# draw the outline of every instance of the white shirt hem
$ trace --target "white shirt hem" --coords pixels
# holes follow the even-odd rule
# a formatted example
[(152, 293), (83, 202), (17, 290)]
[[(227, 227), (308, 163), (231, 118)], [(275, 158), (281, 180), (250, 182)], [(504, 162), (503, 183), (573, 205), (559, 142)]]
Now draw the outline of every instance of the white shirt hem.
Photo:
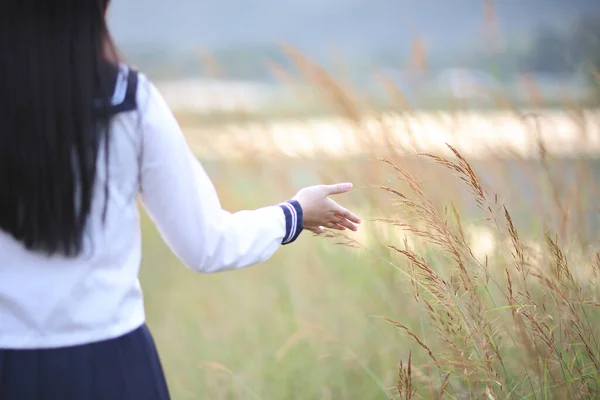
[(92, 331), (86, 330), (79, 332), (70, 332), (58, 335), (45, 336), (39, 335), (31, 335), (7, 336), (0, 334), (0, 349), (22, 350), (33, 349), (46, 349), (68, 347), (90, 344), (120, 337), (137, 329), (145, 323), (145, 315), (138, 315), (125, 322), (121, 322), (108, 327)]

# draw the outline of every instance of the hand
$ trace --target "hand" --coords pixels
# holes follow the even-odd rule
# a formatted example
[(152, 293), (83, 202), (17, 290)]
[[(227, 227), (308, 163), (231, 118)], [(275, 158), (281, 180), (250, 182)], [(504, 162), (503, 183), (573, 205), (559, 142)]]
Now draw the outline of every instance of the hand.
[(324, 232), (324, 227), (343, 231), (347, 229), (354, 231), (358, 230), (357, 224), (361, 223), (360, 218), (327, 197), (331, 195), (346, 193), (352, 189), (352, 184), (348, 183), (342, 183), (331, 185), (321, 185), (313, 186), (301, 189), (293, 199), (299, 202), (303, 210), (303, 219), (304, 229), (308, 230), (316, 234), (320, 234)]

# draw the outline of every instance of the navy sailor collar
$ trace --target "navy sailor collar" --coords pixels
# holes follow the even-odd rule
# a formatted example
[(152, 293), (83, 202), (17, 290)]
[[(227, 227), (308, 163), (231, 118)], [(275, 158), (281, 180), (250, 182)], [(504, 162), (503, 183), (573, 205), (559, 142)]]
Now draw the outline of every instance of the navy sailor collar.
[[(113, 87), (114, 87), (112, 96), (108, 105), (108, 112), (111, 117), (120, 113), (132, 111), (137, 109), (137, 100), (138, 72), (124, 64), (120, 64), (117, 66), (112, 66), (111, 69), (110, 75), (112, 75)], [(97, 105), (98, 109), (104, 108), (105, 100), (97, 99)]]

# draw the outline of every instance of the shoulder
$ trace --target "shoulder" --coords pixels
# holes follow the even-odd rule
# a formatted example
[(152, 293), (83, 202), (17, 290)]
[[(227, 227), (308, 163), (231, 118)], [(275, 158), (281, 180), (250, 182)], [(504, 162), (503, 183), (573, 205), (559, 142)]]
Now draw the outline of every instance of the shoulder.
[(110, 103), (111, 114), (113, 115), (136, 110), (144, 111), (148, 107), (149, 103), (156, 102), (165, 102), (161, 94), (153, 83), (144, 73), (133, 67), (121, 62), (115, 70), (113, 77), (113, 91)]
[(153, 125), (162, 126), (166, 124), (170, 124), (174, 117), (170, 108), (162, 94), (153, 82), (142, 72), (135, 68), (124, 63), (115, 66), (113, 81), (113, 91), (110, 106), (110, 115), (114, 117), (122, 115), (129, 119), (130, 112), (135, 111), (136, 118), (141, 118), (136, 120), (146, 125)]
[(145, 113), (150, 108), (157, 108), (164, 111), (169, 108), (161, 93), (151, 80), (141, 71), (131, 66), (121, 62), (115, 69), (113, 77), (113, 91), (110, 103), (110, 114), (114, 116), (118, 114), (125, 113), (136, 110)]
[(136, 107), (143, 116), (143, 119), (154, 123), (166, 119), (172, 119), (172, 110), (161, 92), (151, 79), (149, 78), (143, 73), (139, 71), (134, 71), (137, 77)]

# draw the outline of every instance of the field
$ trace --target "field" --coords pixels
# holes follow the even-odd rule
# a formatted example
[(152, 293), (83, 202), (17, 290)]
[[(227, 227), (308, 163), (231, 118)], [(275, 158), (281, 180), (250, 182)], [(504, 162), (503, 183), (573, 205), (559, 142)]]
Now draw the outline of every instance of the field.
[(305, 232), (295, 244), (282, 248), (267, 264), (215, 275), (199, 275), (186, 269), (169, 251), (148, 219), (144, 218), (144, 256), (142, 275), (150, 326), (156, 339), (174, 399), (438, 399), (591, 399), (600, 397), (600, 303), (598, 287), (600, 269), (598, 204), (600, 113), (566, 104), (560, 112), (535, 105), (535, 113), (505, 108), (492, 115), (462, 111), (424, 114), (404, 109), (392, 114), (393, 123), (380, 113), (358, 111), (336, 87), (328, 87), (339, 119), (223, 125), (207, 124), (184, 115), (179, 118), (190, 143), (216, 185), (224, 207), (232, 211), (259, 207), (290, 198), (301, 186), (339, 181), (353, 181), (354, 191), (336, 199), (359, 214), (365, 221), (359, 233), (316, 237)]

